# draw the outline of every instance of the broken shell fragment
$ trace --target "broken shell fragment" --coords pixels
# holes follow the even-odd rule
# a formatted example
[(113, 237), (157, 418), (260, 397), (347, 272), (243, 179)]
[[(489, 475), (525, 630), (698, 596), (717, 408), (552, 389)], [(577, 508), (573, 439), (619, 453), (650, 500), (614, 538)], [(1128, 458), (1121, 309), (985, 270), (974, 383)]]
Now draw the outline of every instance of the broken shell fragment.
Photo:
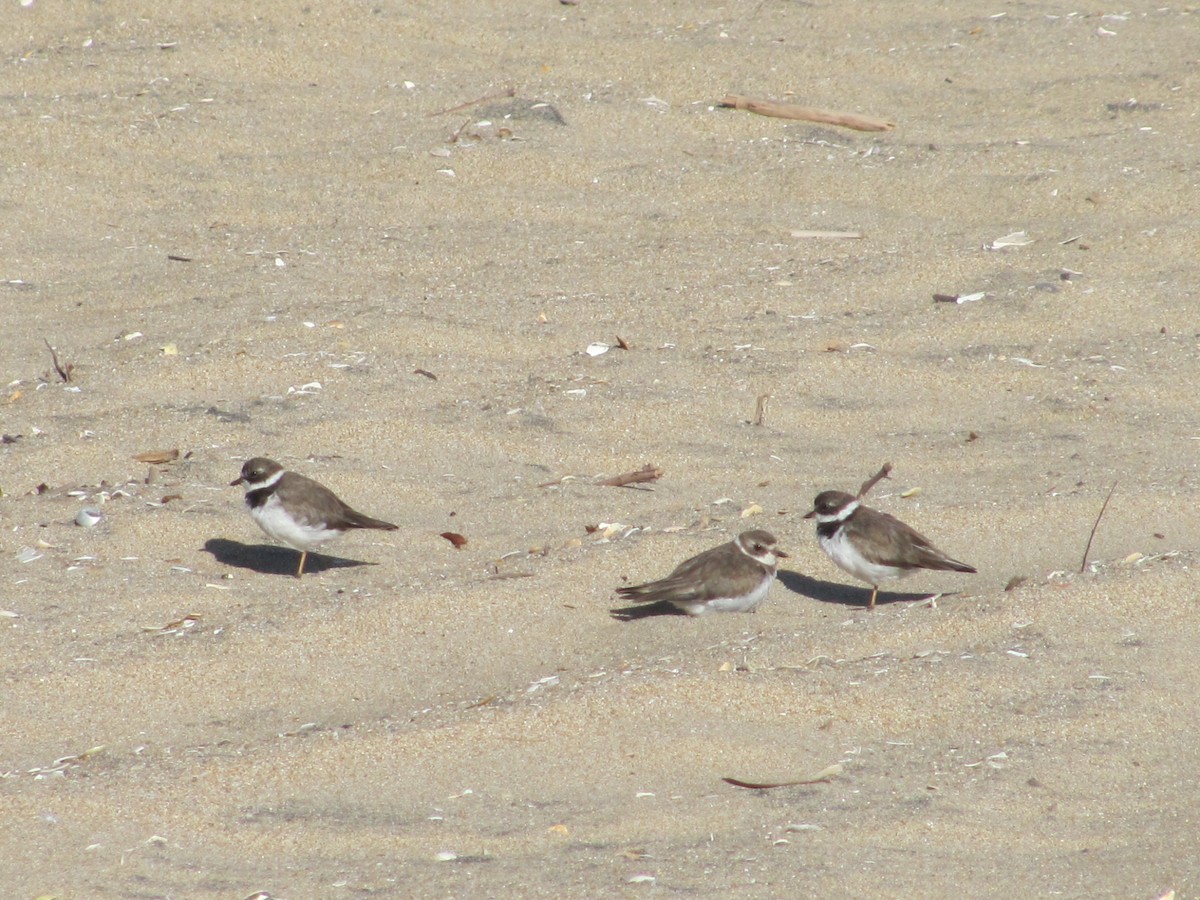
[(92, 527), (99, 523), (103, 516), (101, 512), (93, 508), (82, 508), (77, 514), (74, 521), (77, 526), (88, 528)]

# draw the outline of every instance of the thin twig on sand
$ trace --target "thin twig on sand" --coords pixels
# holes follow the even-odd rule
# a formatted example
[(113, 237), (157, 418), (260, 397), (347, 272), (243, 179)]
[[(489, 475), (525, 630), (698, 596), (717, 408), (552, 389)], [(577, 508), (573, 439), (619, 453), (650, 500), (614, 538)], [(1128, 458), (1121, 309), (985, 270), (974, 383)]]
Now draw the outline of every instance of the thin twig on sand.
[(53, 367), (61, 379), (63, 383), (70, 383), (72, 380), (73, 365), (68, 363), (65, 367), (60, 364), (57, 354), (55, 350), (45, 338), (44, 343), (51, 355)]
[[(627, 487), (650, 490), (650, 488), (639, 488), (639, 486), (659, 479), (663, 474), (663, 469), (648, 463), (640, 469), (602, 479), (594, 479), (590, 483), (599, 486)], [(538, 485), (539, 488), (556, 487), (570, 481), (578, 480), (576, 476), (565, 475), (558, 478)]]
[(509, 87), (503, 91), (483, 96), (473, 100), (442, 110), (429, 113), (427, 117), (434, 117), (460, 111), (491, 100), (514, 97), (516, 93), (516, 87)]
[(730, 777), (723, 777), (722, 781), (734, 786), (754, 790), (767, 790), (776, 788), (815, 784), (829, 781), (841, 774), (843, 770), (842, 764), (834, 764), (819, 772), (807, 778), (777, 782), (752, 782)]
[(1092, 528), (1086, 544), (1081, 563), (1080, 570), (1081, 575), (1085, 571), (1091, 546), (1101, 520), (1113, 495), (1118, 482), (1115, 480), (1097, 516)]
[(855, 114), (766, 100), (759, 100), (739, 95), (727, 95), (719, 102), (718, 106), (748, 111), (761, 115), (773, 117), (816, 122), (870, 132), (890, 131), (896, 127), (895, 123), (887, 120)]

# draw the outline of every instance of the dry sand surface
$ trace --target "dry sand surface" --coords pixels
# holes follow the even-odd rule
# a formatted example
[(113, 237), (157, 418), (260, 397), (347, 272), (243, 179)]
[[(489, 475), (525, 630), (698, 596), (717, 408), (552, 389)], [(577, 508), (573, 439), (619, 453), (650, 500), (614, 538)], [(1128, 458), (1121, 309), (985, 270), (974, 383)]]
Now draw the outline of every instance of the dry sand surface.
[[(0, 895), (17, 898), (664, 897), (1200, 897), (1200, 620), (1197, 597), (1200, 16), (1182, 5), (1079, 9), (1050, 3), (621, 2), (35, 2), (4, 5), (0, 247), (0, 611)], [(854, 489), (886, 460), (897, 468), (870, 501), (916, 526), (980, 574), (925, 573), (885, 590), (880, 605), (822, 554), (804, 514), (819, 489)], [(749, 526), (771, 529), (792, 556), (756, 615), (613, 617), (616, 585), (651, 579)], [(229, 482), (253, 455), (271, 455), (400, 530), (348, 534), (295, 580), (296, 554), (261, 535)], [(729, 92), (885, 117), (898, 127), (875, 134), (716, 107)], [(665, 471), (649, 491), (593, 483), (650, 462)], [(823, 783), (754, 791), (722, 782), (802, 780), (838, 763), (842, 770)], [(795, 237), (797, 230), (860, 232), (861, 239)], [(173, 448), (177, 461), (147, 465), (134, 455)], [(1115, 481), (1082, 575), (1088, 532)], [(86, 505), (105, 513), (92, 529), (73, 524)], [(1015, 231), (1029, 244), (986, 249)]]

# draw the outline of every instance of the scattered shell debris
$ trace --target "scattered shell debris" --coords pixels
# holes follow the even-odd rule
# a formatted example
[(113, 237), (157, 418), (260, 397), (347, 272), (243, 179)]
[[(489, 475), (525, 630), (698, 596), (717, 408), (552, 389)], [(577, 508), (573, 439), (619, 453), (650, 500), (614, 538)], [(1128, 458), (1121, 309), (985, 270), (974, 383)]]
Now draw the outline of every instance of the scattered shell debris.
[(153, 633), (159, 635), (182, 634), (192, 629), (198, 624), (202, 617), (198, 614), (189, 613), (179, 619), (162, 626), (142, 626), (142, 631), (146, 633)]
[(860, 239), (863, 237), (862, 233), (857, 231), (834, 231), (814, 230), (796, 229), (791, 231), (791, 237), (799, 239), (845, 239), (849, 240)]
[(561, 678), (559, 675), (550, 675), (531, 683), (526, 689), (525, 693), (528, 694), (534, 693), (544, 688), (559, 685)]
[(649, 529), (638, 526), (629, 526), (619, 523), (600, 523), (595, 526), (584, 526), (589, 534), (595, 536), (595, 543), (602, 543), (614, 540), (622, 540)]
[(976, 762), (968, 763), (963, 764), (967, 768), (977, 768), (985, 765), (990, 768), (995, 769), (1004, 769), (1008, 764), (1009, 758), (1007, 752), (1001, 751)]
[(47, 766), (30, 768), (25, 774), (31, 775), (38, 780), (48, 777), (65, 775), (69, 769), (80, 765), (107, 750), (105, 745), (98, 745), (78, 754), (60, 757)]
[(984, 245), (984, 249), (989, 250), (1000, 250), (1012, 247), (1020, 247), (1027, 246), (1035, 242), (1030, 239), (1025, 231), (1017, 231), (995, 239)]
[(986, 297), (986, 292), (981, 291), (963, 295), (933, 293), (933, 301), (941, 303), (953, 303), (961, 305), (967, 303), (980, 301)]

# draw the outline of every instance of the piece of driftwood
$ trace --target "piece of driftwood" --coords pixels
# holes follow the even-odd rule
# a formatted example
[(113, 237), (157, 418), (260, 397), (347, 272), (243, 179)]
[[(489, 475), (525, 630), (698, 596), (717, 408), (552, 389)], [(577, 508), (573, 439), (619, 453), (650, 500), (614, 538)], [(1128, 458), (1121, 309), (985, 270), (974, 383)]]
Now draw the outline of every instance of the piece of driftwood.
[(178, 460), (180, 453), (179, 449), (174, 448), (168, 450), (143, 452), (131, 456), (134, 460), (152, 465), (164, 465)]
[(621, 487), (655, 481), (663, 475), (663, 469), (647, 463), (643, 468), (598, 481), (596, 484), (603, 486), (612, 486)]
[(865, 497), (869, 492), (879, 481), (889, 477), (893, 467), (891, 463), (885, 463), (878, 472), (865, 482), (861, 486), (857, 495), (859, 499)]
[(752, 424), (760, 427), (764, 425), (765, 418), (768, 404), (771, 395), (768, 393), (757, 396), (756, 405), (755, 412)]
[(733, 94), (724, 97), (718, 104), (722, 107), (743, 110), (766, 116), (815, 122), (849, 128), (856, 130), (870, 132), (890, 131), (896, 127), (895, 123), (887, 120), (847, 113), (767, 100), (760, 100)]

